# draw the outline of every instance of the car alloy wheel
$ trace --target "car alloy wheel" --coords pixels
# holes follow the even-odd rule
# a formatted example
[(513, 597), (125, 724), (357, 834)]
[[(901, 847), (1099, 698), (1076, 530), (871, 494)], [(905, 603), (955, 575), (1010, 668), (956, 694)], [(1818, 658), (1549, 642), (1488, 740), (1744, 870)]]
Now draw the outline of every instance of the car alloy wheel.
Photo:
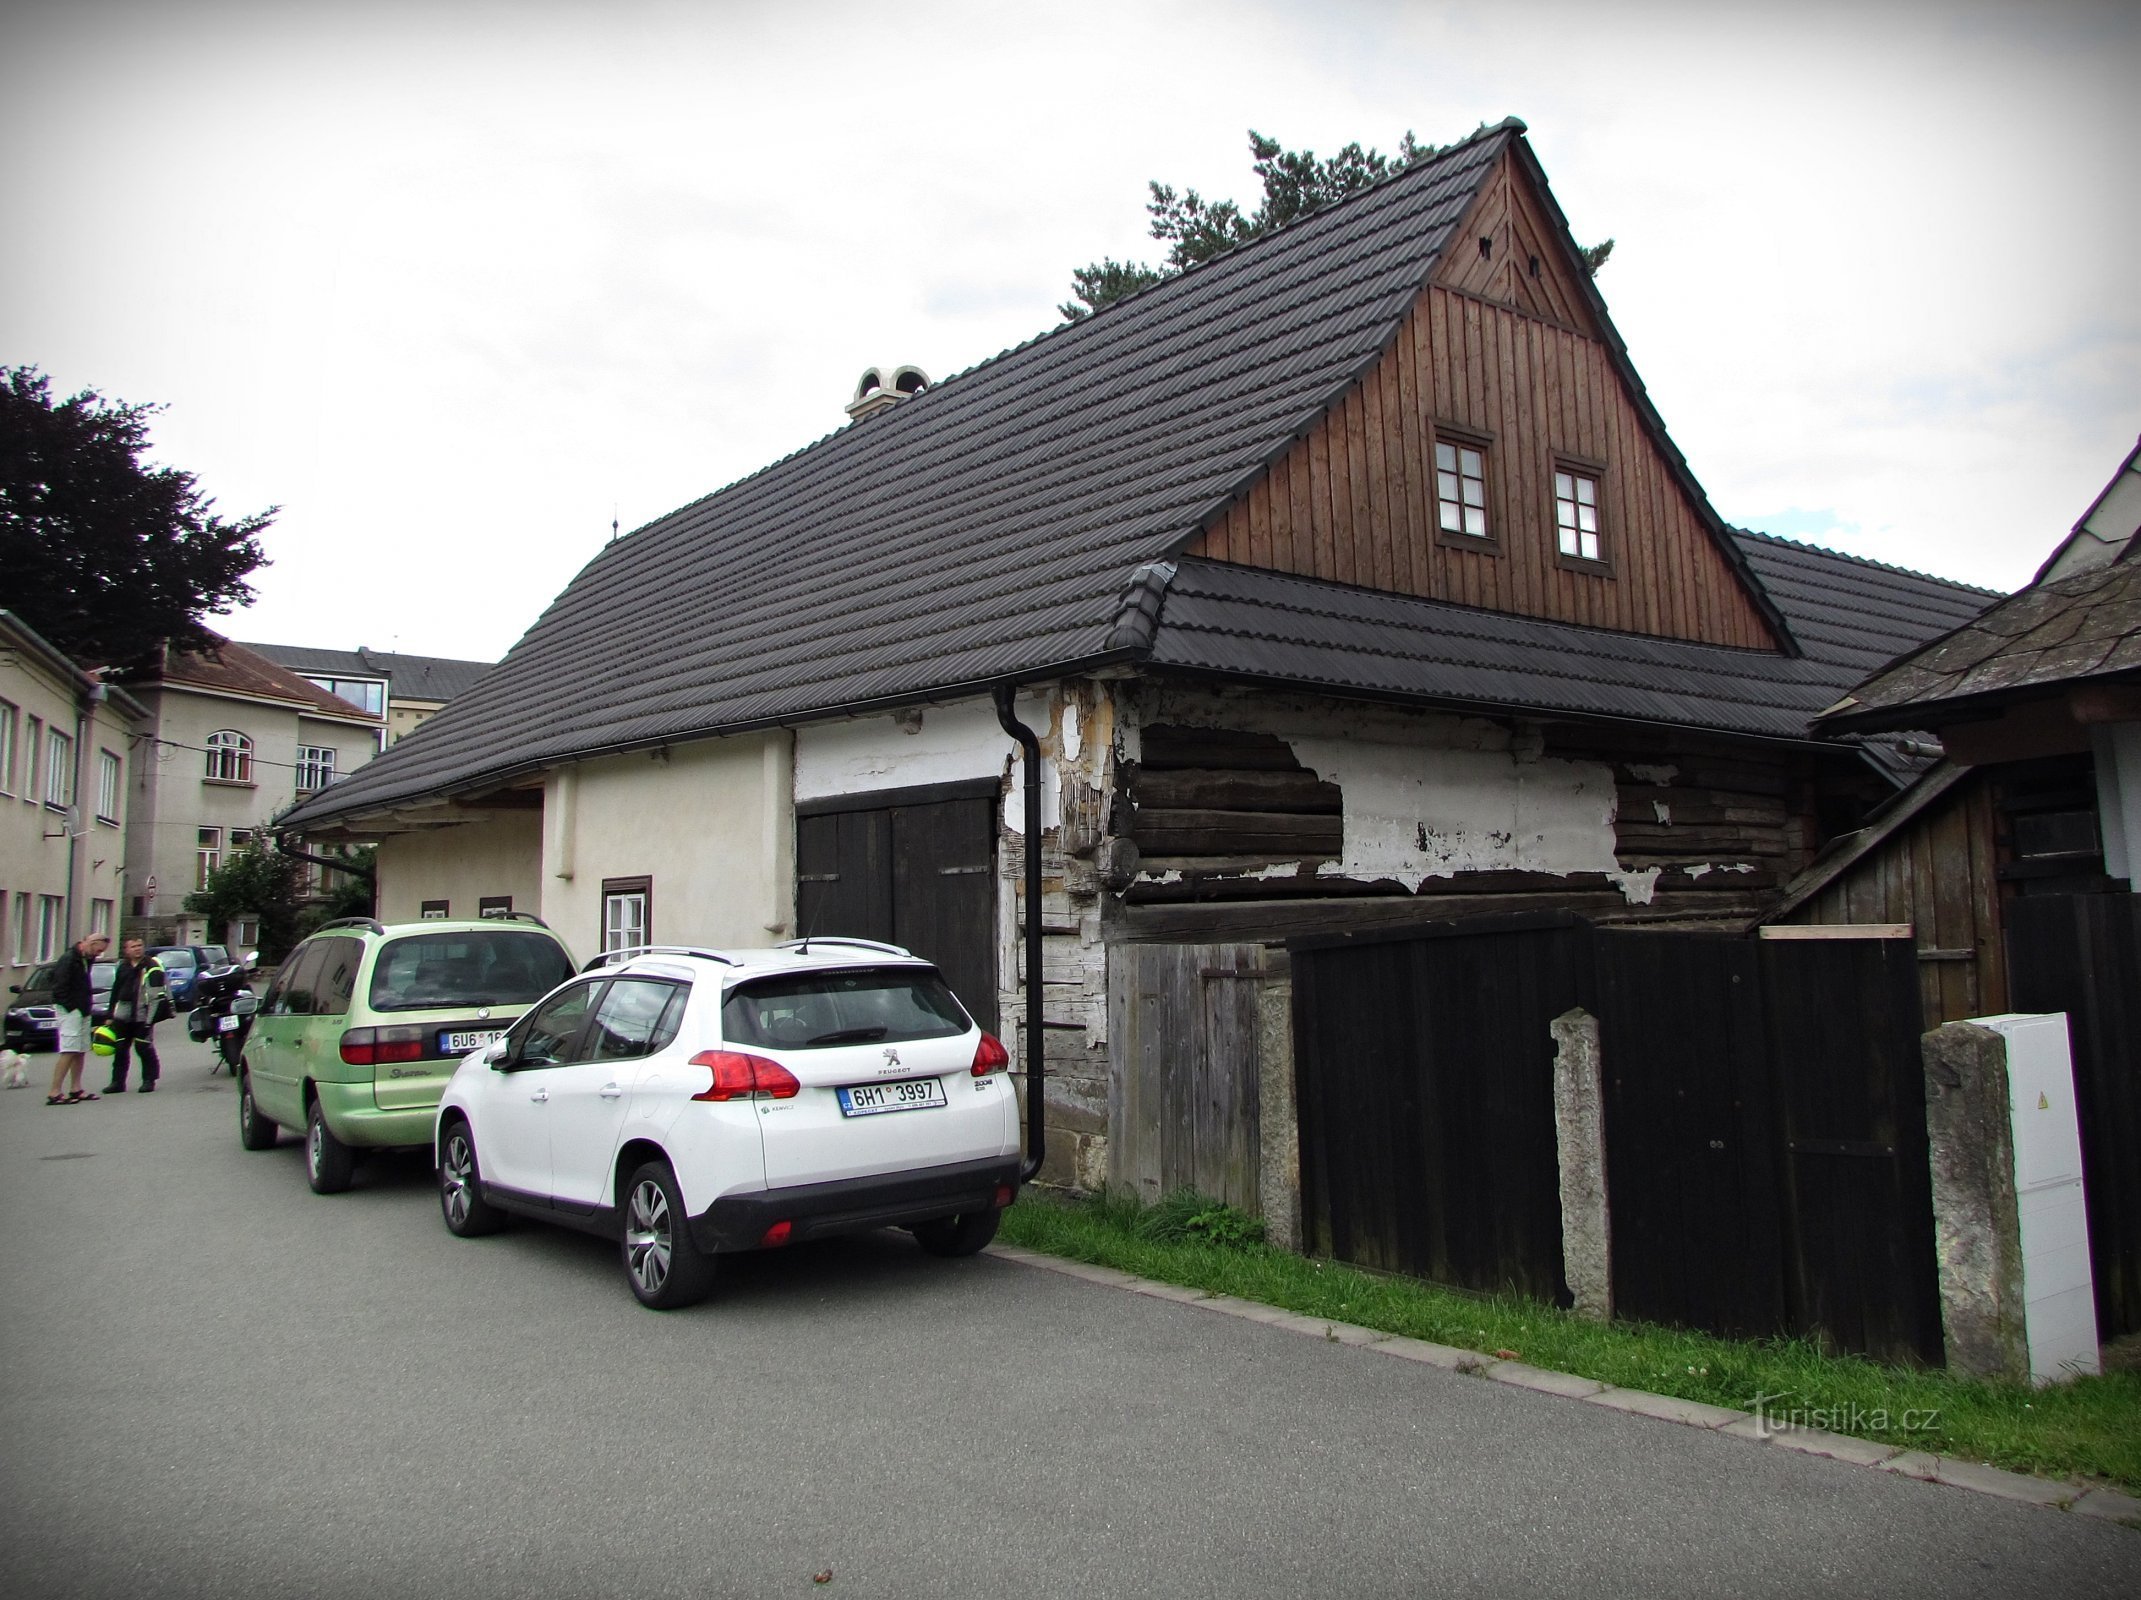
[(674, 1248), (671, 1214), (666, 1194), (652, 1175), (643, 1175), (634, 1183), (628, 1202), (625, 1229), (625, 1248), (627, 1267), (642, 1297), (651, 1300), (659, 1298), (669, 1278)]
[(442, 1202), (449, 1225), (456, 1229), (467, 1227), (473, 1196), (474, 1166), (466, 1131), (457, 1127), (448, 1137), (441, 1169)]

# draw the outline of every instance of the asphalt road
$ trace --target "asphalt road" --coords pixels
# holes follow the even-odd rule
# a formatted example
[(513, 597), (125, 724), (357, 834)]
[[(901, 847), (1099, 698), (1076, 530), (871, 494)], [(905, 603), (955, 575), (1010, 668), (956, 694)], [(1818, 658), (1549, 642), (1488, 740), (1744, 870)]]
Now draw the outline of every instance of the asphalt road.
[(0, 1094), (0, 1592), (22, 1597), (757, 1596), (1765, 1595), (2128, 1596), (2141, 1591), (2141, 1534), (1509, 1388), (990, 1258), (940, 1263), (895, 1233), (739, 1261), (707, 1306), (664, 1316), (637, 1307), (603, 1243), (531, 1224), (476, 1242), (443, 1231), (422, 1157), (374, 1163), (351, 1195), (311, 1196), (294, 1139), (263, 1155), (238, 1148), (234, 1092), (169, 1025), (171, 1065), (160, 1093), (48, 1110), (41, 1089)]

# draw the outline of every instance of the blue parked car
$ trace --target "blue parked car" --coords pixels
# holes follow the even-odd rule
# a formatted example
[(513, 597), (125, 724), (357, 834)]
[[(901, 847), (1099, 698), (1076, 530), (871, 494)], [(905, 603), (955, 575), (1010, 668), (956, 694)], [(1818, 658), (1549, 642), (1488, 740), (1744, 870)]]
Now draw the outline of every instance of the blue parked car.
[(155, 959), (166, 974), (168, 990), (173, 1006), (180, 1010), (189, 1009), (194, 1001), (194, 991), (200, 972), (211, 967), (226, 967), (232, 964), (227, 948), (220, 944), (149, 946), (146, 953)]

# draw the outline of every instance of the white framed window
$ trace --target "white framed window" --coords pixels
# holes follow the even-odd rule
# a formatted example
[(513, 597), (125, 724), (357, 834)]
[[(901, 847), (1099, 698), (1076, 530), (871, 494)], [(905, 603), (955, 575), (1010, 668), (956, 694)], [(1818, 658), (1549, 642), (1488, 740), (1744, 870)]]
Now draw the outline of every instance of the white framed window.
[(41, 796), (39, 780), (44, 725), (38, 717), (31, 715), (26, 720), (25, 757), (25, 771), (20, 795), (23, 800), (32, 804), (37, 803)]
[(12, 795), (17, 792), (15, 780), (16, 742), (19, 708), (10, 702), (0, 700), (0, 794)]
[(235, 730), (220, 730), (209, 734), (206, 740), (205, 777), (213, 782), (252, 783), (253, 743), (249, 737)]
[(233, 925), (236, 944), (243, 948), (249, 949), (257, 946), (259, 942), (260, 922), (258, 918), (241, 918)]
[(378, 680), (339, 678), (331, 676), (309, 676), (308, 681), (351, 704), (373, 717), (381, 716), (385, 705), (386, 684)]
[(234, 829), (229, 830), (227, 837), (227, 846), (230, 852), (234, 853), (254, 848), (255, 832), (251, 829)]
[(102, 934), (108, 938), (113, 934), (114, 920), (114, 901), (107, 899), (92, 900), (89, 930), (90, 934)]
[(337, 752), (333, 747), (299, 746), (297, 750), (296, 789), (300, 794), (316, 792), (335, 782)]
[(1438, 512), (1439, 528), (1445, 533), (1483, 539), (1492, 537), (1488, 513), (1484, 467), (1486, 447), (1456, 440), (1438, 438), (1435, 445)]
[(444, 920), (450, 918), (450, 902), (445, 900), (422, 901), (420, 908), (420, 918), (424, 920)]
[(48, 807), (63, 809), (71, 805), (74, 799), (73, 738), (55, 728), (48, 728), (44, 801)]
[(64, 941), (64, 901), (60, 896), (39, 896), (38, 917), (37, 961), (42, 962), (56, 959)]
[(210, 877), (221, 864), (223, 845), (223, 830), (219, 827), (202, 826), (197, 829), (197, 861), (196, 888), (205, 888)]
[(98, 820), (116, 826), (118, 820), (122, 778), (121, 759), (112, 751), (100, 749), (98, 765), (98, 791), (96, 816)]
[(1602, 561), (1599, 514), (1599, 477), (1572, 467), (1560, 467), (1554, 473), (1555, 506), (1558, 550), (1562, 555), (1588, 561)]
[(14, 897), (14, 934), (13, 957), (16, 964), (27, 964), (30, 959), (32, 928), (32, 896), (27, 892), (18, 892)]
[(646, 945), (651, 942), (651, 878), (607, 879), (602, 884), (603, 905), (602, 948), (604, 952)]

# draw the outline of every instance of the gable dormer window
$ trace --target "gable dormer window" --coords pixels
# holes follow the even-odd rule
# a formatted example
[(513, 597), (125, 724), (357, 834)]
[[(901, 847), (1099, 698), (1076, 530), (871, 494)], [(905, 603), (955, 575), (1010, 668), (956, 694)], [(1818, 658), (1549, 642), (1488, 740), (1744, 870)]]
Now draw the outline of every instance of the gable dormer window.
[(1486, 444), (1438, 437), (1435, 448), (1439, 529), (1445, 534), (1485, 540), (1493, 537), (1487, 510), (1486, 479)]
[(1603, 563), (1605, 558), (1601, 538), (1600, 515), (1600, 480), (1597, 473), (1572, 464), (1557, 464), (1554, 474), (1555, 511), (1558, 554), (1576, 561)]

